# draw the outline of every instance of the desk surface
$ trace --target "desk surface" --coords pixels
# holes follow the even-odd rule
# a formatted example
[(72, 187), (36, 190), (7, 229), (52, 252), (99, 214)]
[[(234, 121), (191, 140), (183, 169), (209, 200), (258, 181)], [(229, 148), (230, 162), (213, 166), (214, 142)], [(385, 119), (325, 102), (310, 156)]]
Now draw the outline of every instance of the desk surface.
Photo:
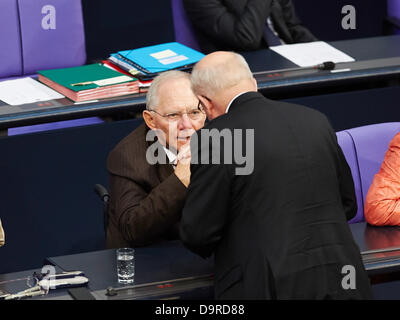
[(379, 227), (371, 226), (364, 222), (350, 225), (353, 236), (360, 249), (363, 261), (366, 269), (370, 275), (400, 271), (400, 227), (395, 226)]
[[(155, 286), (150, 286), (146, 292), (140, 294), (145, 296), (150, 290), (153, 296), (157, 296), (163, 294), (165, 290), (169, 290), (170, 286), (166, 287), (162, 286), (158, 288), (158, 283), (167, 281), (169, 285), (174, 283), (178, 280), (184, 279), (198, 281), (205, 281), (205, 286), (209, 288), (212, 281), (208, 281), (213, 273), (213, 259), (203, 259), (183, 247), (180, 241), (172, 241), (149, 247), (135, 248), (135, 286), (143, 286), (147, 284), (157, 283)], [(104, 290), (109, 287), (118, 288), (125, 288), (126, 286), (118, 283), (116, 271), (116, 250), (114, 249), (99, 251), (66, 256), (47, 258), (47, 262), (60, 268), (64, 271), (84, 271), (85, 275), (90, 279), (89, 288), (93, 291), (97, 291), (97, 298), (106, 298)]]
[[(24, 271), (0, 275), (0, 295), (9, 293), (14, 294), (27, 289), (34, 284), (33, 275), (35, 272), (40, 274), (42, 270), (40, 269), (34, 269), (30, 270), (26, 270)], [(51, 297), (52, 299), (56, 299), (60, 298), (65, 299), (71, 299), (67, 295), (67, 289), (59, 289), (54, 292), (52, 292)], [(55, 273), (61, 273), (63, 270), (56, 266), (55, 267)], [(40, 297), (35, 297), (31, 299), (40, 299)]]
[[(178, 288), (168, 289), (167, 285), (176, 286), (180, 280), (184, 280), (187, 286), (179, 291), (188, 288), (206, 289), (201, 292), (206, 297), (211, 297), (212, 291), (213, 259), (203, 259), (184, 248), (179, 241), (171, 241), (149, 247), (135, 248), (135, 289), (117, 283), (116, 270), (116, 254), (115, 249), (105, 250), (65, 256), (47, 258), (45, 263), (54, 265), (59, 271), (83, 271), (90, 280), (88, 287), (97, 299), (113, 299), (107, 296), (107, 288), (111, 287), (120, 293), (114, 299), (131, 299), (138, 295), (138, 289), (142, 290), (139, 297), (154, 298), (166, 297), (162, 294), (170, 294), (177, 298)], [(353, 236), (360, 249), (366, 270), (371, 275), (400, 271), (400, 227), (371, 227), (364, 222), (349, 225)], [(34, 270), (29, 270), (23, 272), (0, 275), (0, 288), (7, 291), (14, 292), (25, 286), (27, 276), (32, 275)], [(46, 299), (71, 299), (65, 291), (58, 291), (56, 295), (47, 296)], [(147, 293), (142, 292), (146, 289)]]
[[(272, 78), (265, 74), (256, 76), (259, 86), (259, 90), (264, 94), (280, 92), (288, 92), (292, 90), (301, 90), (334, 86), (358, 82), (397, 78), (400, 73), (400, 60), (390, 58), (400, 58), (400, 36), (390, 36), (331, 42), (332, 45), (353, 57), (357, 60), (355, 64), (347, 64), (342, 66), (355, 66), (354, 70), (333, 74), (328, 71), (311, 71), (296, 73), (285, 73), (277, 78)], [(56, 100), (47, 105), (32, 104), (15, 106), (0, 105), (0, 129), (5, 129), (10, 127), (71, 119), (82, 117), (108, 115), (123, 112), (141, 112), (145, 106), (145, 94), (140, 94), (103, 100), (96, 102), (74, 104), (67, 99)], [(265, 49), (257, 51), (243, 53), (253, 72), (279, 70), (293, 67), (296, 65), (270, 50)], [(359, 65), (359, 61), (376, 60), (371, 68), (368, 61)]]
[[(151, 247), (139, 248), (135, 251), (136, 266), (135, 285), (139, 285), (196, 276), (202, 277), (213, 273), (213, 259), (204, 260), (185, 249), (179, 241), (174, 241)], [(360, 250), (366, 270), (372, 275), (382, 273), (386, 273), (400, 270), (400, 227), (373, 227), (364, 222), (350, 225), (351, 232)], [(114, 249), (60, 257), (48, 258), (48, 262), (66, 271), (81, 270), (92, 280), (89, 286), (91, 290), (98, 290), (104, 299), (104, 289), (110, 286), (117, 288), (122, 286), (117, 283), (115, 251)]]

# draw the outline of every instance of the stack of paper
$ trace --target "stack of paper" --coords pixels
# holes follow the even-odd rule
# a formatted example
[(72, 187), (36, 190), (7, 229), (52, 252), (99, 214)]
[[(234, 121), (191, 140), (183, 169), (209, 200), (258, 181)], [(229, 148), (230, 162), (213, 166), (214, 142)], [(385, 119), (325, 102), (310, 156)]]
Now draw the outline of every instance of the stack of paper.
[(0, 100), (10, 105), (19, 105), (38, 102), (64, 98), (64, 96), (55, 91), (50, 88), (31, 78), (24, 78), (4, 81), (0, 82)]
[(313, 42), (283, 45), (271, 47), (269, 48), (274, 51), (301, 67), (308, 67), (320, 64), (329, 61), (336, 63), (345, 62), (351, 62), (356, 61), (352, 57), (328, 44), (328, 43), (321, 41), (317, 41)]
[[(102, 62), (104, 66), (111, 69), (127, 75), (132, 76), (131, 74), (126, 71), (115, 64), (112, 63), (108, 60), (103, 60)], [(138, 83), (139, 91), (140, 93), (144, 93), (147, 92), (152, 82), (152, 79), (146, 80), (144, 80), (138, 79)]]
[(82, 66), (68, 68), (48, 70), (39, 71), (39, 80), (43, 83), (66, 96), (74, 101), (85, 101), (120, 96), (139, 92), (139, 88), (137, 79), (106, 67), (101, 64), (91, 64)]
[(191, 70), (194, 64), (203, 58), (204, 54), (179, 43), (175, 42), (161, 44), (147, 47), (130, 50), (121, 51), (112, 54), (108, 59), (110, 61), (131, 74), (140, 79), (149, 80), (153, 78), (161, 72), (169, 70)]

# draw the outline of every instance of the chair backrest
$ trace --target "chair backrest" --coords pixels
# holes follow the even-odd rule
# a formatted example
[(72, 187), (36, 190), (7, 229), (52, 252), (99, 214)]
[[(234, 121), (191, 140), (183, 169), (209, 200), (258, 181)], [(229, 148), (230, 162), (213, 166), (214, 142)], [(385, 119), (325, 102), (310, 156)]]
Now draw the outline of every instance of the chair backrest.
[(105, 237), (107, 237), (107, 230), (109, 222), (109, 212), (108, 214), (109, 206), (109, 199), (110, 197), (108, 191), (103, 185), (99, 184), (95, 184), (94, 189), (95, 192), (99, 197), (102, 202), (103, 208), (103, 223), (104, 227)]
[(192, 25), (184, 9), (182, 0), (171, 0), (171, 4), (173, 16), (174, 25), (175, 33), (175, 41), (185, 45), (193, 49), (200, 51), (200, 46), (198, 42)]
[(0, 65), (0, 78), (9, 76), (22, 75), (21, 45), (18, 15), (18, 8), (16, 0), (0, 0), (0, 41), (1, 45), (0, 54), (0, 61), (2, 62)]
[(364, 126), (345, 130), (337, 133), (338, 138), (338, 142), (343, 151), (352, 173), (355, 186), (356, 195), (357, 199), (358, 211), (355, 217), (349, 223), (364, 221), (364, 205), (366, 196), (375, 174), (379, 171), (390, 142), (400, 129), (400, 122), (393, 122), (391, 123), (383, 123)]
[(350, 220), (349, 223), (354, 223), (364, 221), (364, 214), (362, 197), (361, 182), (356, 153), (355, 150), (353, 141), (351, 135), (346, 131), (337, 132), (337, 136), (338, 142), (341, 148), (350, 168), (354, 182), (356, 198), (357, 198), (357, 207), (358, 209), (355, 217)]
[(20, 23), (22, 43), (23, 70), (24, 74), (34, 73), (42, 69), (49, 69), (69, 67), (85, 64), (86, 58), (85, 43), (81, 0), (18, 0), (20, 16)]
[(0, 0), (0, 41), (1, 45), (0, 56), (2, 63), (0, 67), (0, 78), (30, 75), (36, 74), (37, 70), (70, 67), (84, 64), (86, 60), (86, 52), (81, 0)]

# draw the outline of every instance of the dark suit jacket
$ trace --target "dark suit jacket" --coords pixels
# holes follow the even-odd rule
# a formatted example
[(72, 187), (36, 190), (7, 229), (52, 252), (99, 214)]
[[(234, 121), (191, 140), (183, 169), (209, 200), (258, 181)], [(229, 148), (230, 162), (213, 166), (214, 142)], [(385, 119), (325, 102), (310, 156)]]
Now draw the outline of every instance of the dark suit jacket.
[(308, 42), (317, 40), (306, 27), (303, 26), (296, 15), (294, 7), (290, 0), (183, 0), (185, 10), (194, 27), (197, 38), (203, 52), (207, 53), (218, 50), (247, 51), (266, 47), (268, 46), (263, 37), (264, 29), (268, 18), (270, 16), (275, 29), (281, 38), (288, 44), (303, 42)]
[[(354, 241), (346, 219), (351, 219), (356, 213), (357, 208), (353, 182), (350, 170), (339, 145), (334, 132), (325, 116), (314, 110), (301, 106), (266, 99), (260, 93), (248, 92), (235, 99), (227, 113), (209, 122), (203, 129), (254, 129), (254, 172), (249, 175), (235, 175), (236, 164), (191, 164), (191, 178), (181, 222), (181, 239), (188, 248), (204, 257), (215, 254), (215, 282), (216, 298), (237, 299), (279, 299), (370, 298), (369, 282), (361, 260), (360, 251)], [(343, 290), (341, 283), (346, 274), (340, 273), (345, 265), (354, 266), (356, 274), (356, 290)], [(198, 160), (208, 148), (198, 150), (192, 144), (192, 160), (199, 151)], [(243, 147), (243, 155), (249, 152)], [(197, 134), (201, 146), (201, 135)], [(219, 151), (223, 154), (223, 144)], [(239, 147), (244, 142), (239, 140)], [(213, 141), (210, 148), (216, 145)]]
[(107, 162), (110, 180), (110, 202), (109, 211), (110, 219), (107, 234), (107, 248), (143, 246), (164, 240), (179, 239), (179, 222), (185, 198), (186, 188), (173, 172), (173, 167), (169, 164), (160, 164), (150, 165), (146, 159), (146, 150), (152, 142), (146, 142), (147, 127), (143, 124), (122, 140), (110, 153)]

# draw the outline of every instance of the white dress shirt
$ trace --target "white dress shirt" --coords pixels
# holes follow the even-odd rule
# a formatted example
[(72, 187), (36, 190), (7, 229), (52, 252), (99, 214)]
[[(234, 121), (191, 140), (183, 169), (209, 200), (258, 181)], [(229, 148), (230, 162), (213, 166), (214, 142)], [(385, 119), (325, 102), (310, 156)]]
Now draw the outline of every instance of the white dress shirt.
[(176, 167), (176, 163), (177, 155), (170, 150), (164, 146), (163, 147), (163, 148), (168, 158), (170, 164), (173, 166), (174, 170), (175, 170)]
[(234, 100), (240, 96), (241, 95), (248, 92), (247, 90), (246, 92), (244, 92), (240, 93), (233, 98), (228, 105), (226, 109), (225, 113), (228, 113), (230, 107)]

